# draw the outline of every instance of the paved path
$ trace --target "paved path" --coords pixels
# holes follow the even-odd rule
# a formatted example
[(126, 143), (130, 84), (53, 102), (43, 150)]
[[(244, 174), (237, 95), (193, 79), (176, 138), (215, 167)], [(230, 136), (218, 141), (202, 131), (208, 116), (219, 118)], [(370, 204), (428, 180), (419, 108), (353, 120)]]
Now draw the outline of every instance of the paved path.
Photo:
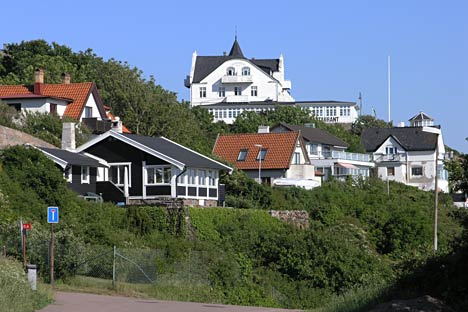
[(300, 310), (289, 310), (270, 308), (248, 307), (197, 303), (153, 300), (112, 296), (95, 295), (91, 294), (78, 293), (56, 292), (56, 302), (37, 312), (92, 312), (96, 311), (103, 312), (192, 312), (202, 312), (206, 311), (211, 312), (231, 312), (256, 311), (261, 312), (286, 311), (290, 312)]

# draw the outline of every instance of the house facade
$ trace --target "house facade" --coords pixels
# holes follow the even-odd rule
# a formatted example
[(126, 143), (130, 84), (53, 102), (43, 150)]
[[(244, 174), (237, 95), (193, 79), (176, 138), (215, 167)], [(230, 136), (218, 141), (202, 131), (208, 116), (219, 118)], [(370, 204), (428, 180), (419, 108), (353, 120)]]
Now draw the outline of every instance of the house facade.
[(163, 137), (156, 138), (115, 132), (111, 130), (97, 137), (78, 148), (77, 152), (103, 160), (108, 166), (98, 168), (96, 182), (96, 191), (101, 194), (105, 200), (130, 204), (138, 204), (149, 203), (153, 200), (179, 198), (186, 204), (198, 206), (216, 206), (221, 198), (219, 180), (220, 174), (231, 172), (231, 168)]
[(384, 180), (396, 181), (409, 185), (417, 187), (423, 190), (435, 190), (435, 178), (437, 169), (438, 184), (438, 188), (444, 192), (448, 192), (448, 174), (443, 165), (443, 161), (445, 158), (445, 150), (442, 133), (439, 127), (397, 127), (395, 128), (376, 128), (364, 129), (361, 136), (362, 141), (367, 151), (372, 157), (375, 164), (375, 175)]
[(358, 106), (353, 102), (323, 101), (297, 101), (290, 95), (291, 81), (285, 79), (285, 71), (284, 58), (282, 54), (276, 59), (258, 59), (245, 57), (236, 38), (229, 53), (221, 56), (200, 56), (195, 52), (193, 52), (190, 73), (186, 78), (184, 84), (190, 91), (190, 102), (192, 107), (201, 106), (209, 110), (213, 117), (213, 122), (222, 121), (230, 125), (242, 113), (248, 111), (259, 113), (270, 110), (274, 110), (278, 105), (298, 106), (309, 111), (318, 119), (330, 123), (353, 123), (358, 116)]
[[(96, 84), (92, 82), (72, 83), (70, 75), (64, 73), (62, 83), (56, 84), (50, 84), (44, 83), (44, 72), (41, 68), (35, 71), (35, 82), (33, 86), (21, 85), (0, 85), (0, 100), (10, 106), (21, 112), (32, 112), (47, 113), (63, 117), (68, 117), (77, 121), (82, 122), (95, 132), (102, 133), (112, 128), (112, 118), (108, 116), (109, 112), (104, 105), (98, 91)], [(129, 131), (125, 127), (124, 131)]]
[(294, 131), (300, 131), (311, 164), (315, 166), (316, 170), (324, 175), (324, 179), (328, 180), (332, 177), (339, 179), (344, 179), (349, 176), (356, 178), (361, 177), (369, 177), (372, 169), (375, 166), (370, 155), (366, 154), (345, 152), (349, 145), (337, 137), (322, 129), (315, 128), (313, 124), (308, 124), (303, 126), (281, 123), (271, 128), (271, 133), (280, 133)]
[(214, 146), (213, 153), (233, 164), (239, 169), (244, 171), (250, 177), (262, 183), (273, 185), (282, 185), (297, 186), (307, 188), (315, 187), (320, 185), (320, 178), (315, 176), (315, 168), (311, 164), (303, 141), (300, 132), (288, 132), (284, 133), (260, 133), (219, 135)]

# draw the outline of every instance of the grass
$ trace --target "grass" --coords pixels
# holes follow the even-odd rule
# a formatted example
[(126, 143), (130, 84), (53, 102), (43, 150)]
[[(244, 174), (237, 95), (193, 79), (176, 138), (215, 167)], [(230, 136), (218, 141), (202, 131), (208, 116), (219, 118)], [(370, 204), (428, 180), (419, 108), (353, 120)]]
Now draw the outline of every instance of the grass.
[(39, 282), (37, 284), (37, 291), (32, 291), (26, 275), (20, 263), (16, 261), (2, 257), (0, 257), (0, 306), (2, 312), (27, 312), (34, 311), (45, 306), (53, 301), (53, 293), (50, 287)]

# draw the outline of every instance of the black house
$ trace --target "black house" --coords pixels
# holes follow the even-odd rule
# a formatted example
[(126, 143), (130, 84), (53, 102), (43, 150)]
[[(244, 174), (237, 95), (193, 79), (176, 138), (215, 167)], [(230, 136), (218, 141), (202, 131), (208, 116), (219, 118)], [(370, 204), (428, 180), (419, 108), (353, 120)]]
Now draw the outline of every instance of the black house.
[(163, 137), (150, 137), (116, 132), (111, 130), (95, 138), (79, 147), (76, 151), (103, 160), (107, 166), (97, 168), (96, 192), (101, 193), (105, 200), (130, 204), (148, 203), (154, 200), (169, 198), (178, 198), (183, 200), (185, 204), (200, 206), (212, 206), (217, 205), (220, 193), (219, 184), (219, 177), (221, 172), (231, 172), (232, 168)]

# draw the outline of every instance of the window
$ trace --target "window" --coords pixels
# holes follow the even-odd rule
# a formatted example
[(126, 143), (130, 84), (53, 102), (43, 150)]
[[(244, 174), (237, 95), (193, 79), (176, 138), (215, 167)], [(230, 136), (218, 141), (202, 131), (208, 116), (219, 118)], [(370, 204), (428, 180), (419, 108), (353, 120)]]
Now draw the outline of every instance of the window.
[(395, 174), (395, 167), (387, 167), (387, 176), (394, 176)]
[(195, 185), (196, 179), (195, 181), (196, 177), (196, 170), (194, 169), (189, 169), (188, 172), (188, 184), (191, 185)]
[(235, 96), (239, 96), (242, 95), (241, 88), (239, 87), (234, 87), (234, 94)]
[(313, 155), (318, 155), (318, 144), (310, 144), (310, 154)]
[(206, 87), (200, 87), (200, 98), (206, 98)]
[(258, 96), (258, 90), (257, 86), (252, 86), (251, 89), (251, 96)]
[(204, 170), (198, 170), (198, 184), (202, 186), (205, 186), (206, 184), (206, 171)]
[(84, 117), (87, 118), (91, 118), (92, 116), (92, 107), (90, 107), (86, 106), (84, 110), (84, 114), (85, 112)]
[(125, 168), (127, 168), (128, 172), (128, 185), (131, 186), (131, 168), (130, 163), (116, 163), (112, 164), (108, 164), (110, 165), (109, 172), (109, 181), (113, 182), (115, 185), (120, 186), (124, 186)]
[(147, 179), (146, 184), (151, 185), (159, 185), (163, 184), (166, 185), (171, 183), (171, 178), (172, 176), (170, 167), (147, 167)]
[(248, 67), (243, 67), (242, 70), (242, 76), (250, 76), (250, 68)]
[(16, 111), (21, 111), (21, 103), (9, 103), (8, 106), (11, 107), (15, 108)]
[(66, 181), (71, 183), (72, 181), (72, 167), (70, 167), (66, 169), (64, 173), (64, 177), (66, 180)]
[(386, 154), (389, 155), (397, 154), (397, 148), (395, 147), (389, 146), (387, 147), (386, 148)]
[(219, 87), (218, 92), (218, 96), (221, 97), (225, 97), (225, 87)]
[(247, 149), (243, 149), (241, 150), (240, 150), (237, 160), (238, 161), (245, 161), (245, 160), (247, 156), (248, 151)]
[(216, 184), (216, 172), (214, 171), (208, 171), (208, 182), (209, 186), (215, 186)]
[(57, 104), (50, 103), (49, 108), (51, 116), (52, 115), (57, 115)]
[(235, 69), (233, 67), (229, 67), (228, 69), (227, 67), (227, 76), (233, 76), (237, 75), (235, 73)]
[(81, 183), (84, 184), (89, 184), (90, 182), (90, 173), (89, 175), (90, 167), (88, 166), (81, 166)]
[(292, 164), (300, 164), (300, 154), (299, 152), (295, 152), (293, 156), (293, 160)]
[(423, 174), (423, 168), (419, 166), (417, 167), (412, 167), (411, 170), (411, 175), (414, 176), (422, 176)]
[(257, 161), (261, 160), (264, 161), (267, 153), (267, 149), (261, 149), (258, 154), (256, 159)]

